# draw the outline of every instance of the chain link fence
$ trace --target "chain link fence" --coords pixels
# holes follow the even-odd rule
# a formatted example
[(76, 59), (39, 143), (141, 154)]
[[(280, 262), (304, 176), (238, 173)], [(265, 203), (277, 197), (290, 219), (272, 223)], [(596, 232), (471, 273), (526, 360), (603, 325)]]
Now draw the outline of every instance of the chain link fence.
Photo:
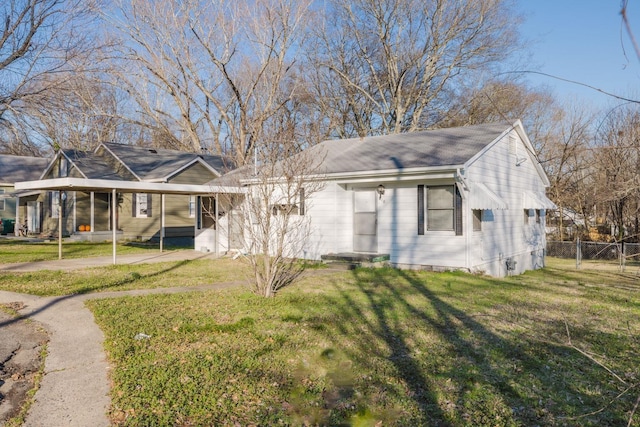
[(575, 259), (577, 267), (581, 265), (583, 261), (596, 261), (619, 265), (622, 270), (627, 265), (640, 266), (640, 243), (614, 243), (583, 241), (578, 240), (573, 242), (559, 241), (547, 241), (547, 256), (569, 259)]

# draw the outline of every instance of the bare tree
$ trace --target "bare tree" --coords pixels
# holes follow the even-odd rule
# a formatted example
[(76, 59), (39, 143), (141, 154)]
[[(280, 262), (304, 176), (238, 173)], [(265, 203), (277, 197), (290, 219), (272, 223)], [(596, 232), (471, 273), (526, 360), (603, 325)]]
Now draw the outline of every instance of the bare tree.
[(610, 111), (605, 117), (596, 134), (596, 140), (593, 152), (593, 159), (595, 168), (598, 202), (606, 208), (610, 219), (614, 226), (616, 240), (621, 240), (629, 236), (637, 235), (639, 228), (640, 207), (638, 201), (640, 194), (640, 113), (637, 106), (628, 105)]
[(422, 129), (438, 121), (442, 111), (448, 110), (447, 100), (465, 80), (482, 78), (481, 72), (495, 66), (518, 47), (517, 26), (519, 19), (507, 0), (356, 0), (351, 2), (333, 1), (327, 8), (328, 17), (324, 26), (317, 28), (316, 34), (318, 42), (311, 50), (310, 63), (329, 71), (330, 77), (322, 76), (316, 82), (322, 109), (334, 106), (340, 116), (333, 121), (342, 127), (334, 131), (340, 136), (395, 133)]
[(70, 81), (80, 74), (97, 72), (99, 60), (97, 54), (105, 43), (98, 41), (97, 35), (90, 24), (95, 24), (96, 0), (7, 0), (0, 5), (0, 20), (2, 27), (0, 34), (0, 107), (0, 146), (2, 150), (11, 152), (37, 154), (42, 150), (39, 142), (32, 139), (33, 133), (29, 126), (30, 112), (52, 107), (49, 103), (54, 97), (54, 93), (65, 92)]
[(174, 136), (174, 142), (181, 147), (198, 150), (204, 148), (212, 152), (232, 156), (240, 165), (251, 161), (256, 145), (276, 114), (290, 102), (296, 89), (295, 76), (296, 65), (294, 57), (305, 31), (308, 3), (291, 0), (269, 0), (232, 2), (225, 0), (209, 1), (135, 0), (120, 3), (120, 12), (109, 17), (125, 36), (123, 44), (127, 67), (120, 76), (140, 108), (140, 122), (165, 134)]
[(595, 192), (593, 170), (592, 153), (589, 149), (592, 141), (591, 124), (594, 116), (578, 106), (572, 109), (556, 109), (555, 120), (548, 122), (544, 129), (538, 131), (538, 146), (540, 150), (540, 158), (551, 182), (549, 195), (558, 207), (559, 220), (558, 227), (560, 241), (565, 239), (563, 226), (565, 217), (574, 217), (579, 216), (584, 222), (586, 233), (595, 214)]
[(250, 266), (252, 289), (256, 294), (266, 297), (274, 297), (279, 289), (292, 283), (301, 274), (305, 267), (304, 261), (300, 259), (312, 232), (311, 217), (307, 214), (312, 204), (313, 195), (324, 187), (320, 170), (324, 158), (306, 151), (301, 151), (300, 144), (289, 138), (294, 134), (290, 131), (262, 141), (257, 152), (258, 162), (231, 173), (236, 183), (247, 186), (247, 192), (244, 198), (227, 199), (222, 201), (222, 205), (231, 207), (239, 217), (243, 230), (244, 259)]

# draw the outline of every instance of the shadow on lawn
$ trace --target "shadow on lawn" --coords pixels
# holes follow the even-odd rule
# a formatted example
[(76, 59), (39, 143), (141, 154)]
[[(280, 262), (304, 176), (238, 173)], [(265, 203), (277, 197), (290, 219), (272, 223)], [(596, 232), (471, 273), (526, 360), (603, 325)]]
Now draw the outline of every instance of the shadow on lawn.
[[(408, 271), (384, 269), (355, 269), (353, 273), (356, 287), (366, 296), (364, 301), (348, 289), (340, 288), (338, 297), (330, 297), (329, 303), (340, 317), (332, 321), (324, 333), (359, 366), (387, 365), (386, 370), (391, 366), (390, 383), (385, 383), (384, 376), (375, 377), (362, 387), (377, 389), (377, 393), (393, 395), (391, 401), (412, 401), (398, 417), (414, 425), (448, 426), (461, 425), (529, 425), (599, 425), (597, 421), (580, 417), (603, 402), (590, 399), (582, 384), (574, 384), (575, 375), (580, 375), (583, 368), (586, 378), (596, 375), (587, 368), (572, 366), (584, 361), (569, 347), (536, 337), (498, 335), (466, 312), (445, 301), (426, 285), (424, 276)], [(614, 425), (626, 425), (624, 411), (615, 411), (599, 419)], [(435, 336), (432, 342), (419, 344), (429, 334)], [(527, 381), (525, 388), (518, 386), (521, 376)], [(572, 396), (573, 402), (563, 401), (563, 396)], [(578, 416), (573, 421), (564, 415)]]
[(76, 298), (83, 295), (89, 294), (95, 291), (111, 289), (129, 284), (145, 278), (149, 278), (158, 276), (187, 265), (193, 261), (191, 260), (181, 260), (166, 268), (155, 272), (143, 275), (136, 273), (131, 273), (125, 278), (101, 285), (89, 286), (79, 289), (72, 294), (62, 296), (54, 298), (46, 304), (36, 310), (27, 314), (18, 316), (9, 320), (0, 323), (0, 328), (20, 321), (31, 317), (50, 308), (51, 307), (66, 300)]

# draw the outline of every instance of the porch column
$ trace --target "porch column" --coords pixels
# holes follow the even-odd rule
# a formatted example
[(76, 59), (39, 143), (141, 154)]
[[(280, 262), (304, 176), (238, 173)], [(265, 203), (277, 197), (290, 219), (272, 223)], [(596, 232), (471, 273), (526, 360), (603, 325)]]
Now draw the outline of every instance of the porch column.
[(165, 233), (165, 195), (163, 192), (161, 195), (161, 219), (160, 240), (160, 251), (162, 254), (163, 250), (164, 241)]
[(116, 265), (116, 252), (117, 244), (116, 246), (117, 232), (117, 195), (115, 187), (112, 191), (112, 239), (113, 241), (112, 246), (112, 250), (113, 264)]
[(95, 206), (95, 192), (91, 191), (90, 194), (90, 232), (93, 233), (95, 229), (95, 211), (94, 213)]
[(77, 222), (77, 193), (75, 190), (73, 193), (73, 219), (72, 224), (73, 222), (72, 228), (72, 232), (71, 230), (70, 234), (74, 234), (78, 229)]
[(216, 192), (215, 197), (214, 219), (215, 233), (214, 243), (215, 245), (215, 253), (217, 257), (219, 254), (219, 232), (220, 224), (218, 223), (219, 219), (219, 214), (218, 216), (219, 209), (219, 205), (218, 207), (219, 201), (219, 194), (217, 193)]

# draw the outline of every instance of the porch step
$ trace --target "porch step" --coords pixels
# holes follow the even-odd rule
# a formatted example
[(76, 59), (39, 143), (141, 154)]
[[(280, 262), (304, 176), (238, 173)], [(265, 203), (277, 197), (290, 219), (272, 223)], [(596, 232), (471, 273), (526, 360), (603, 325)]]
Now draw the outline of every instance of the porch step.
[(330, 268), (344, 270), (350, 270), (359, 267), (383, 267), (390, 259), (390, 254), (364, 253), (352, 253), (333, 253), (321, 255), (321, 260), (327, 264)]

